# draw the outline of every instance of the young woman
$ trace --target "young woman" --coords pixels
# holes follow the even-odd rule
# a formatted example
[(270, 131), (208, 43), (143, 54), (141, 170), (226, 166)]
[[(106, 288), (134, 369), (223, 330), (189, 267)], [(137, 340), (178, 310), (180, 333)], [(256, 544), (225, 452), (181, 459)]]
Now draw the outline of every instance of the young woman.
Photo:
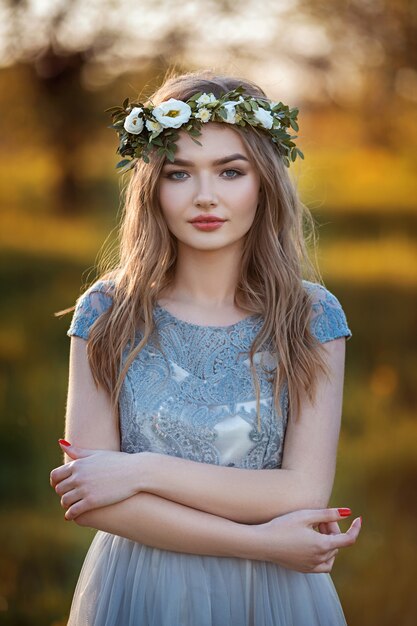
[(308, 257), (304, 228), (311, 217), (296, 195), (287, 170), (295, 145), (286, 128), (296, 128), (296, 110), (268, 100), (262, 89), (250, 82), (205, 71), (170, 77), (146, 104), (112, 109), (120, 139), (119, 153), (132, 157), (133, 174), (126, 190), (125, 210), (121, 226), (119, 259), (78, 299), (68, 334), (71, 338), (68, 398), (65, 435), (69, 441), (60, 440), (66, 463), (51, 472), (51, 481), (69, 520), (98, 530), (87, 553), (73, 598), (68, 626), (339, 626), (347, 623), (330, 574), (338, 549), (356, 542), (362, 519), (356, 518), (347, 532), (341, 533), (338, 523), (350, 509), (326, 508), (332, 491), (341, 418), (346, 338), (351, 336), (340, 301), (318, 281)]

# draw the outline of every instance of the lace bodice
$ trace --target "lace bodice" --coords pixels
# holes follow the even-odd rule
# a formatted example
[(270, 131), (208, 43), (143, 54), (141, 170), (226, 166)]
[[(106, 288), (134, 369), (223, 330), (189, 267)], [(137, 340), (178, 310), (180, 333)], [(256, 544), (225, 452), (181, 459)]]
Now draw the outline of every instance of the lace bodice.
[[(262, 326), (262, 317), (254, 314), (229, 326), (201, 326), (179, 319), (159, 305), (155, 305), (153, 313), (160, 343), (160, 349), (150, 340), (130, 366), (122, 387), (119, 403), (121, 450), (130, 453), (148, 450), (208, 463), (256, 469), (276, 468), (281, 466), (285, 432), (288, 416), (288, 396), (286, 386), (281, 393), (279, 415), (274, 407), (272, 386), (260, 363), (269, 371), (277, 364), (266, 344), (256, 354), (255, 363), (261, 386), (261, 431), (257, 431), (256, 398), (248, 356), (251, 343)], [(322, 342), (345, 336), (348, 340), (352, 335), (340, 302), (329, 290), (317, 283), (303, 281), (305, 288), (312, 291), (313, 301), (310, 321), (313, 334)], [(93, 284), (78, 300), (67, 335), (76, 335), (88, 340), (90, 326), (111, 304), (111, 281), (100, 280)]]

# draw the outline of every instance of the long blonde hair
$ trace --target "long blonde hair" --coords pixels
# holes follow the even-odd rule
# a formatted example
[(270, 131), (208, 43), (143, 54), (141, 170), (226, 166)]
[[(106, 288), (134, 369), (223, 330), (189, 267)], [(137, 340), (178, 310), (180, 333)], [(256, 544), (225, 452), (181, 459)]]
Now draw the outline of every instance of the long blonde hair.
[[(319, 274), (309, 258), (308, 243), (316, 240), (314, 220), (308, 208), (300, 201), (287, 169), (268, 135), (257, 129), (228, 126), (239, 133), (253, 165), (258, 169), (261, 182), (259, 203), (253, 223), (246, 235), (235, 294), (235, 306), (263, 316), (263, 324), (250, 349), (250, 366), (256, 392), (258, 430), (260, 426), (260, 387), (253, 357), (264, 341), (272, 342), (278, 363), (270, 379), (274, 384), (274, 402), (278, 412), (281, 392), (287, 384), (289, 410), (294, 419), (298, 419), (303, 391), (314, 402), (318, 371), (330, 373), (321, 352), (322, 346), (310, 331), (311, 297), (302, 284), (302, 278), (316, 282), (322, 282)], [(118, 399), (127, 370), (154, 330), (153, 307), (161, 291), (170, 285), (174, 275), (177, 255), (177, 245), (164, 220), (158, 200), (158, 183), (165, 157), (152, 152), (150, 163), (139, 160), (135, 166), (125, 190), (125, 198), (119, 232), (119, 260), (99, 263), (99, 279), (114, 281), (113, 303), (91, 326), (87, 347), (88, 359), (96, 385), (104, 387), (110, 394), (113, 410), (117, 416)], [(266, 98), (264, 91), (252, 82), (241, 78), (219, 75), (209, 70), (166, 76), (162, 85), (150, 98), (155, 105), (170, 98), (186, 100), (197, 92), (212, 92), (216, 97), (243, 84), (246, 94), (259, 98)], [(143, 339), (134, 347), (138, 319), (144, 320)], [(127, 345), (129, 350), (122, 368), (122, 355)], [(73, 307), (57, 313), (72, 311)]]

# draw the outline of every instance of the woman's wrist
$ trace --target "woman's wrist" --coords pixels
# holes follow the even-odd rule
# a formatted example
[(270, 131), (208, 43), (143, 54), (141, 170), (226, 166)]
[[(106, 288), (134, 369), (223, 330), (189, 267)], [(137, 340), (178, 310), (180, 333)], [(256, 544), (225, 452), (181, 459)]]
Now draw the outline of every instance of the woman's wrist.
[(136, 494), (145, 491), (158, 495), (158, 484), (163, 483), (164, 461), (168, 456), (145, 450), (144, 452), (137, 452), (131, 456), (134, 458), (134, 468), (133, 485), (134, 483)]
[(132, 479), (134, 486), (135, 492), (138, 493), (145, 491), (152, 492), (151, 486), (152, 484), (152, 480), (155, 481), (155, 468), (153, 468), (153, 463), (155, 455), (152, 452), (146, 451), (132, 454), (133, 466), (133, 474)]
[(247, 558), (251, 558), (255, 560), (277, 562), (277, 541), (274, 537), (274, 550), (271, 549), (271, 538), (268, 534), (267, 530), (269, 522), (265, 522), (265, 523), (253, 525), (248, 528), (252, 528), (252, 556)]
[(144, 491), (167, 498), (166, 494), (159, 493), (161, 485), (163, 488), (168, 482), (170, 474), (170, 467), (169, 463), (172, 458), (168, 455), (149, 451), (143, 451), (134, 455), (136, 458), (136, 484), (138, 492)]
[(252, 525), (239, 523), (236, 523), (237, 534), (236, 535), (236, 547), (234, 545), (235, 553), (230, 556), (234, 556), (244, 559), (264, 561), (268, 560), (266, 557), (266, 553), (265, 536), (261, 529), (264, 524), (256, 524)]

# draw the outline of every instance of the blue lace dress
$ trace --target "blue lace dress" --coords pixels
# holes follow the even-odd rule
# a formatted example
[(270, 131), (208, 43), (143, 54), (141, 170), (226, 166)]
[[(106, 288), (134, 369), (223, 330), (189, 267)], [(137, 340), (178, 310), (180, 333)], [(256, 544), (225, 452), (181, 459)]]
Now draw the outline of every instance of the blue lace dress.
[[(261, 315), (253, 315), (228, 326), (201, 326), (178, 319), (157, 303), (154, 308), (154, 316), (160, 342), (159, 348), (150, 340), (131, 365), (123, 385), (119, 403), (121, 450), (130, 453), (146, 450), (224, 466), (255, 469), (280, 468), (287, 420), (287, 389), (280, 396), (281, 415), (277, 415), (272, 396), (272, 386), (258, 364), (275, 366), (267, 344), (257, 353), (256, 362), (261, 384), (261, 432), (257, 430), (256, 402), (248, 355), (249, 348), (262, 323)], [(347, 624), (330, 573), (301, 573), (270, 562), (182, 553), (155, 548), (98, 530), (86, 555), (73, 597), (68, 626), (341, 626)], [(311, 330), (321, 342), (352, 335), (339, 300), (322, 285), (303, 280), (305, 288), (313, 292)], [(90, 327), (112, 301), (109, 289), (112, 281), (95, 282), (78, 300), (67, 334), (87, 339)]]

